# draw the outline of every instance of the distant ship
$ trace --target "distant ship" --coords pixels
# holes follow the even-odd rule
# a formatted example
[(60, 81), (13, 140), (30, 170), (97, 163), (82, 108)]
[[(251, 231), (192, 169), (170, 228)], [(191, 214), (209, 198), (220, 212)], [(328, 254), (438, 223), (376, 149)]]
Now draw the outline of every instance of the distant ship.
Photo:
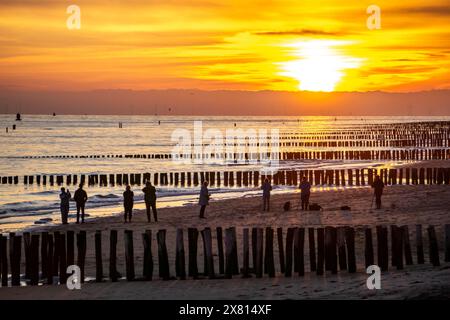
[(22, 114), (18, 113), (16, 115), (16, 121), (21, 121), (21, 115)]

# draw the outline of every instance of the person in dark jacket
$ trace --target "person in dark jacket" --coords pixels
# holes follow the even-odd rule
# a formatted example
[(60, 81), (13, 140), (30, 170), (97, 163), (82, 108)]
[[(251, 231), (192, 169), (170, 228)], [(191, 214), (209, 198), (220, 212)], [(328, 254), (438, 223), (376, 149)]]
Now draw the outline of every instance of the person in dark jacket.
[(133, 205), (134, 205), (134, 194), (131, 190), (130, 186), (126, 186), (126, 190), (123, 194), (124, 212), (124, 217), (125, 223), (127, 222), (127, 218), (128, 218), (128, 222), (131, 222)]
[(208, 184), (209, 184), (208, 181), (204, 181), (200, 191), (199, 204), (201, 206), (200, 213), (200, 218), (205, 218), (204, 213), (205, 215), (206, 206), (209, 205), (210, 193), (209, 195)]
[(270, 212), (270, 192), (272, 191), (272, 187), (268, 179), (266, 179), (261, 187), (261, 188), (263, 191), (263, 211), (266, 211), (266, 207), (268, 212), (269, 210)]
[(376, 205), (377, 209), (381, 209), (381, 199), (383, 192), (383, 190), (385, 186), (379, 175), (377, 175), (374, 180), (372, 187), (374, 190), (374, 194), (376, 201)]
[(303, 177), (300, 186), (299, 184), (299, 189), (301, 189), (301, 206), (302, 210), (308, 210), (309, 204), (310, 193), (311, 185), (309, 181), (308, 181), (306, 177)]
[(63, 187), (62, 186), (60, 196), (59, 194), (60, 200), (60, 207), (62, 224), (68, 224), (68, 215), (70, 207), (71, 192)]
[(85, 204), (88, 198), (85, 190), (83, 190), (83, 186), (84, 185), (80, 184), (78, 189), (76, 190), (74, 195), (74, 199), (76, 203), (77, 211), (77, 219), (76, 223), (78, 224), (80, 221), (80, 210), (81, 212), (81, 223), (84, 223), (85, 209)]
[(157, 197), (156, 196), (156, 188), (149, 182), (147, 182), (145, 187), (142, 190), (144, 194), (144, 198), (146, 206), (146, 210), (148, 221), (148, 222), (152, 222), (151, 221), (150, 209), (151, 211), (152, 209), (155, 222), (158, 222), (157, 218), (156, 201)]

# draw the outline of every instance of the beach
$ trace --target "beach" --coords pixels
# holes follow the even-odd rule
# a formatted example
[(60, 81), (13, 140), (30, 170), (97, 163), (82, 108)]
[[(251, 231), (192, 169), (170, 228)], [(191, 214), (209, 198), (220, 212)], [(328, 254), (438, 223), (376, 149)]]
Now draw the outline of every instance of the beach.
[[(148, 223), (144, 210), (135, 210), (132, 223), (123, 224), (123, 216), (101, 217), (80, 225), (72, 223), (64, 226), (44, 227), (33, 231), (87, 231), (86, 281), (81, 290), (70, 291), (63, 285), (5, 288), (0, 289), (0, 299), (204, 299), (388, 299), (441, 298), (449, 296), (450, 264), (443, 261), (444, 239), (443, 225), (450, 224), (450, 188), (445, 185), (425, 186), (386, 186), (382, 210), (375, 210), (371, 205), (372, 191), (369, 187), (351, 188), (333, 188), (313, 192), (310, 200), (323, 206), (323, 211), (311, 211), (303, 212), (296, 210), (300, 193), (294, 192), (271, 196), (271, 212), (261, 212), (261, 198), (256, 196), (229, 200), (212, 200), (206, 211), (206, 219), (198, 219), (198, 205), (159, 209), (157, 223)], [(323, 277), (309, 271), (309, 254), (307, 240), (305, 244), (305, 277), (294, 274), (292, 278), (286, 278), (280, 273), (277, 246), (274, 247), (276, 278), (242, 279), (240, 275), (229, 279), (172, 280), (164, 281), (158, 279), (158, 263), (156, 239), (156, 232), (161, 229), (167, 230), (166, 240), (171, 275), (175, 276), (175, 246), (176, 228), (182, 228), (185, 232), (192, 227), (202, 229), (209, 226), (213, 231), (213, 251), (216, 273), (218, 264), (215, 227), (236, 227), (239, 261), (242, 262), (242, 229), (257, 227), (283, 228), (284, 238), (288, 227), (317, 228), (326, 226), (350, 226), (355, 228), (357, 273), (349, 274), (344, 270), (333, 276), (328, 271)], [(364, 269), (364, 228), (379, 226), (408, 225), (414, 264), (401, 270), (390, 268), (388, 272), (382, 274), (382, 290), (368, 290), (365, 284), (368, 276)], [(91, 283), (95, 276), (94, 232), (98, 230), (102, 231), (103, 269), (107, 270), (109, 246), (109, 230), (117, 230), (119, 234), (117, 248), (117, 270), (125, 276), (123, 230), (133, 230), (135, 266), (137, 278), (142, 274), (143, 248), (141, 234), (146, 230), (153, 230), (152, 246), (154, 266), (153, 281), (142, 281), (128, 282), (123, 278), (117, 283), (110, 283), (105, 270), (105, 283)], [(415, 227), (419, 223), (425, 230), (430, 224), (435, 226), (441, 258), (441, 267), (431, 267), (428, 256), (428, 237), (424, 230), (425, 265), (417, 265), (415, 246)], [(200, 237), (197, 257), (200, 273), (203, 269), (203, 248)], [(293, 206), (292, 211), (283, 212), (283, 204), (289, 200)], [(339, 208), (345, 205), (351, 207), (351, 211), (343, 211)], [(185, 249), (188, 241), (185, 235)], [(373, 247), (376, 253), (376, 240)]]

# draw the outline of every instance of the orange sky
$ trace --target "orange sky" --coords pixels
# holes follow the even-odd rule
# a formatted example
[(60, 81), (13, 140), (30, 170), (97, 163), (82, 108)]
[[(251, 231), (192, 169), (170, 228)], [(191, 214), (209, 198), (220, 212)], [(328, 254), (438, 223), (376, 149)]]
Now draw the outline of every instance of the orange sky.
[[(23, 90), (155, 89), (174, 88), (261, 90), (362, 91), (380, 90), (389, 91), (414, 91), (450, 88), (450, 5), (448, 0), (413, 1), (387, 1), (365, 2), (360, 0), (344, 1), (288, 0), (283, 1), (253, 0), (240, 1), (232, 0), (144, 0), (115, 1), (99, 0), (80, 1), (42, 0), (0, 0), (0, 87)], [(366, 7), (375, 2), (381, 9), (381, 30), (368, 30), (366, 26)], [(81, 9), (81, 30), (68, 30), (66, 26), (66, 7), (76, 3)]]

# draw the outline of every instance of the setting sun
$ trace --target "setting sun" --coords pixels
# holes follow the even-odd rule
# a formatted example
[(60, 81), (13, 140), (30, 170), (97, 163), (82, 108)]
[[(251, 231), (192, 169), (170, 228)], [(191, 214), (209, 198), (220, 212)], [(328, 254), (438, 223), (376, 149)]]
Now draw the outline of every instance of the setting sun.
[(294, 54), (298, 59), (283, 63), (281, 65), (283, 71), (281, 75), (293, 78), (299, 81), (299, 89), (307, 91), (320, 91), (329, 92), (334, 91), (335, 87), (344, 75), (344, 70), (349, 69), (357, 68), (360, 64), (361, 59), (356, 58), (343, 55), (336, 47), (348, 44), (348, 42), (338, 41), (315, 40), (311, 41), (299, 42), (289, 45), (295, 49)]

